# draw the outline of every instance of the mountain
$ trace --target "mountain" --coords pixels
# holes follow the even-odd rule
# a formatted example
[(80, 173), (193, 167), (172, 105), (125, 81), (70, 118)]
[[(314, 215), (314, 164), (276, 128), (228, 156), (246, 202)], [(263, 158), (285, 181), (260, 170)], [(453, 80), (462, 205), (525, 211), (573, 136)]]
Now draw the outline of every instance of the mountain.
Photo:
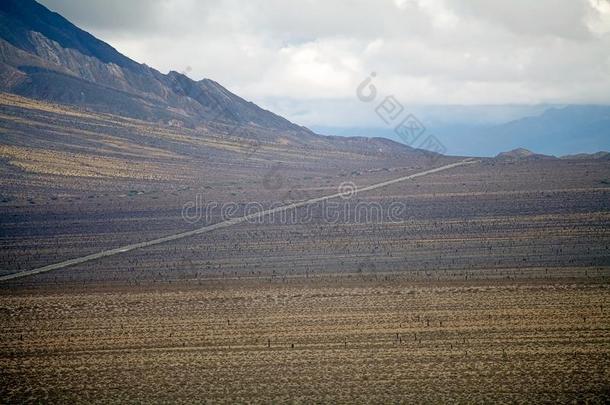
[(605, 160), (610, 160), (610, 153), (605, 151), (600, 151), (600, 152), (588, 154), (589, 153), (582, 153), (578, 154), (568, 155), (561, 156), (561, 159), (572, 160), (594, 159)]
[(0, 180), (0, 202), (33, 205), (43, 201), (71, 202), (100, 198), (94, 207), (122, 205), (122, 199), (138, 195), (153, 195), (147, 203), (156, 204), (160, 200), (173, 200), (165, 206), (171, 211), (183, 206), (185, 194), (201, 192), (224, 201), (260, 194), (265, 201), (302, 199), (303, 195), (292, 195), (307, 181), (316, 193), (333, 190), (335, 180), (347, 180), (362, 173), (381, 177), (392, 168), (403, 172), (427, 165), (454, 161), (458, 158), (418, 152), (405, 145), (382, 138), (322, 136), (295, 124), (232, 93), (215, 81), (207, 79), (195, 81), (177, 71), (166, 74), (134, 61), (32, 0), (0, 0)]
[(141, 119), (192, 127), (205, 122), (220, 122), (243, 125), (252, 125), (273, 130), (285, 130), (298, 133), (299, 137), (313, 137), (312, 132), (237, 96), (213, 80), (207, 79), (195, 81), (178, 72), (171, 72), (166, 75), (144, 64), (140, 64), (123, 55), (109, 45), (77, 27), (64, 18), (32, 0), (1, 0), (0, 5), (0, 90), (35, 99), (79, 106), (99, 112), (111, 113)]
[[(432, 133), (443, 143), (450, 154), (459, 155), (492, 157), (503, 151), (524, 148), (548, 155), (559, 156), (578, 153), (593, 153), (610, 148), (610, 106), (600, 105), (579, 105), (557, 106), (548, 105), (496, 106), (441, 106), (409, 106), (408, 111), (414, 115), (423, 123), (428, 133)], [(377, 136), (399, 141), (393, 127), (359, 127), (315, 126), (311, 128), (316, 132), (347, 136)]]
[(518, 148), (507, 152), (503, 152), (497, 155), (496, 158), (521, 159), (524, 158), (528, 158), (535, 155), (534, 153), (526, 149), (522, 148)]
[(610, 139), (610, 106), (594, 105), (571, 105), (561, 108), (550, 108), (540, 115), (515, 120), (492, 128), (488, 131), (490, 137), (502, 139), (509, 139), (516, 145), (529, 147), (542, 153), (560, 155), (576, 151), (598, 151), (607, 147)]
[(496, 157), (497, 160), (530, 160), (551, 159), (555, 159), (555, 157), (541, 154), (537, 154), (527, 149), (523, 148), (518, 148), (510, 151), (499, 153)]

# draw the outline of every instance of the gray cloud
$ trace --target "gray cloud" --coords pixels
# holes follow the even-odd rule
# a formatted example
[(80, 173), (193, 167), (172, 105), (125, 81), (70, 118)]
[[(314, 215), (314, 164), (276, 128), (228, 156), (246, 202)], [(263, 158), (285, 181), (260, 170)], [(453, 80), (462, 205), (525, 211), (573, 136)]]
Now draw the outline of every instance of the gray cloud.
[[(195, 79), (211, 77), (239, 94), (264, 106), (273, 108), (302, 124), (342, 125), (361, 112), (354, 102), (355, 87), (372, 71), (378, 72), (375, 85), (385, 94), (393, 94), (406, 104), (465, 104), (610, 103), (610, 2), (606, 0), (521, 0), (501, 1), (475, 0), (310, 0), (306, 1), (264, 0), (253, 1), (145, 0), (41, 0), (44, 4), (111, 44), (132, 58), (164, 71), (189, 69), (189, 75)], [(333, 106), (336, 113), (312, 111), (316, 105)]]
[(446, 3), (448, 7), (463, 17), (467, 17), (475, 23), (479, 21), (485, 21), (493, 25), (497, 24), (517, 35), (525, 35), (534, 37), (543, 35), (560, 38), (573, 39), (586, 39), (591, 38), (591, 34), (586, 24), (586, 16), (593, 6), (587, 1), (527, 0), (495, 1), (482, 0), (458, 0)]
[(53, 11), (58, 12), (81, 27), (90, 30), (117, 30), (133, 32), (157, 28), (160, 24), (160, 10), (162, 3), (158, 1), (136, 0), (125, 1), (121, 0), (88, 1), (70, 0), (47, 0), (40, 2)]

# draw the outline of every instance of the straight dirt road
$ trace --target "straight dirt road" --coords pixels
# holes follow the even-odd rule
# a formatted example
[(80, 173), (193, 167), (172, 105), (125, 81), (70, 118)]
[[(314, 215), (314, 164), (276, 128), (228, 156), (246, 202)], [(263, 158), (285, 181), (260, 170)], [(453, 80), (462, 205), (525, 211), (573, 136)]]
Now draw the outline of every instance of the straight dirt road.
[[(118, 248), (107, 250), (45, 266), (29, 270), (14, 273), (6, 275), (0, 277), (0, 282), (34, 275), (60, 269), (94, 260), (127, 252), (180, 239), (213, 231), (217, 229), (229, 227), (234, 225), (264, 217), (271, 214), (279, 213), (336, 198), (344, 196), (344, 192), (340, 191), (336, 193), (293, 203), (220, 222), (193, 230), (163, 237), (148, 241), (123, 246)], [(351, 194), (359, 193), (376, 189), (407, 180), (451, 169), (460, 166), (477, 163), (477, 160), (470, 158), (458, 162), (442, 166), (406, 176), (378, 183), (358, 189), (350, 190)]]

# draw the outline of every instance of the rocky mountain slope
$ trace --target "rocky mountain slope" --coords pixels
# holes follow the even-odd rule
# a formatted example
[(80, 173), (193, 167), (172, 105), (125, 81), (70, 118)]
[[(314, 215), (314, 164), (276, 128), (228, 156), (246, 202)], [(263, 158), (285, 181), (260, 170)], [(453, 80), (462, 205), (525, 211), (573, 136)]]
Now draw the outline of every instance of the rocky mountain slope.
[(216, 121), (255, 125), (265, 128), (294, 131), (299, 133), (301, 137), (313, 135), (310, 131), (237, 96), (212, 80), (206, 79), (195, 81), (180, 73), (172, 72), (166, 75), (152, 68), (129, 59), (107, 44), (75, 26), (60, 15), (52, 12), (33, 0), (5, 0), (0, 3), (0, 89), (27, 97), (85, 107), (101, 112), (115, 113), (136, 118), (193, 127), (203, 122)]

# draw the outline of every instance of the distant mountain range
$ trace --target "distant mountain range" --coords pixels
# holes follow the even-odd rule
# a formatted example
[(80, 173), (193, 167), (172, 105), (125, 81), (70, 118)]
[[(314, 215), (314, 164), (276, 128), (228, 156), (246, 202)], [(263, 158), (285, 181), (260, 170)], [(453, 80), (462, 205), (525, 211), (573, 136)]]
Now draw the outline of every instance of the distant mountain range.
[[(497, 160), (530, 160), (553, 159), (559, 159), (558, 157), (542, 154), (538, 154), (523, 148), (518, 148), (513, 150), (499, 153), (496, 157)], [(569, 160), (579, 160), (583, 159), (598, 160), (610, 160), (610, 152), (598, 152), (593, 154), (584, 153), (572, 155), (563, 155), (560, 159)]]
[(543, 154), (554, 154), (561, 155), (576, 151), (598, 151), (607, 147), (610, 140), (610, 106), (580, 105), (572, 105), (562, 108), (551, 108), (538, 116), (528, 117), (512, 121), (505, 124), (489, 128), (481, 129), (478, 137), (480, 141), (489, 140), (509, 140), (512, 146), (525, 146)]
[[(488, 112), (497, 113), (500, 107), (478, 106), (463, 106), (459, 114), (455, 114), (451, 106), (436, 106), (430, 109), (421, 106), (413, 111), (424, 124), (428, 132), (435, 134), (445, 146), (449, 154), (475, 156), (487, 156), (492, 157), (503, 151), (510, 151), (520, 148), (526, 148), (541, 154), (557, 156), (572, 155), (581, 152), (591, 153), (610, 149), (610, 106), (590, 105), (571, 105), (567, 106), (547, 106), (540, 111), (540, 106), (532, 106), (531, 112), (525, 107), (521, 113), (527, 115), (521, 118), (510, 119), (505, 122), (479, 122), (465, 123), (462, 116), (484, 115)], [(363, 136), (380, 136), (399, 141), (392, 128), (324, 127), (313, 127), (318, 132), (346, 136), (356, 135)]]

